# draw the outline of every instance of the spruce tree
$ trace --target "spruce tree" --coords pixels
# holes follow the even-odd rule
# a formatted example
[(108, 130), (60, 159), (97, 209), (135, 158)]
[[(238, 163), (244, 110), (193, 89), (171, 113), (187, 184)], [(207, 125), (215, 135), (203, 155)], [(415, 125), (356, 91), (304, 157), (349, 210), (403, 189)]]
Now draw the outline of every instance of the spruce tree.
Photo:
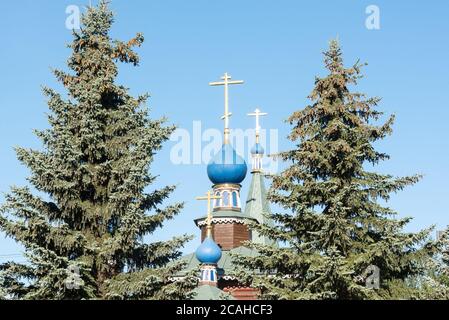
[[(398, 219), (394, 210), (384, 205), (391, 195), (420, 180), (420, 175), (397, 178), (390, 175), (368, 171), (369, 167), (389, 158), (387, 154), (377, 151), (373, 144), (391, 134), (394, 117), (389, 117), (381, 124), (383, 113), (376, 109), (380, 100), (352, 90), (362, 77), (361, 70), (364, 65), (358, 62), (348, 69), (344, 66), (340, 47), (337, 41), (331, 41), (329, 49), (323, 54), (328, 76), (316, 79), (314, 89), (309, 97), (311, 104), (291, 115), (287, 121), (293, 127), (289, 137), (295, 148), (275, 155), (288, 164), (286, 169), (271, 177), (272, 183), (268, 196), (270, 201), (280, 207), (284, 212), (271, 214), (276, 226), (252, 225), (260, 233), (284, 244), (278, 247), (249, 244), (259, 252), (258, 258), (235, 257), (236, 261), (240, 266), (261, 272), (261, 277), (254, 273), (243, 274), (252, 285), (260, 289), (263, 297), (273, 299), (352, 299), (385, 298), (389, 296), (389, 291), (398, 281), (402, 283), (411, 275), (419, 274), (422, 270), (418, 261), (428, 253), (422, 245), (427, 241), (430, 229), (410, 234), (403, 230), (411, 218)], [(371, 274), (366, 271), (369, 266), (377, 266), (380, 270), (380, 290), (365, 287), (366, 278)]]
[(425, 274), (417, 279), (417, 289), (418, 293), (415, 295), (417, 299), (436, 300), (449, 300), (449, 229), (446, 229), (436, 241), (432, 251), (432, 255), (423, 261), (425, 270)]
[(43, 144), (43, 150), (16, 149), (18, 158), (32, 172), (29, 181), (32, 187), (13, 187), (0, 209), (0, 230), (23, 246), (28, 262), (24, 264), (9, 262), (0, 266), (0, 286), (3, 297), (14, 299), (171, 299), (188, 298), (196, 279), (188, 277), (173, 284), (170, 277), (183, 267), (176, 260), (180, 255), (180, 249), (190, 237), (182, 236), (166, 241), (148, 243), (144, 238), (162, 227), (164, 222), (178, 214), (183, 207), (182, 203), (167, 205), (162, 204), (174, 190), (174, 186), (156, 186), (156, 176), (148, 172), (155, 155), (175, 128), (166, 124), (166, 119), (151, 119), (146, 104), (149, 95), (131, 96), (128, 88), (116, 83), (119, 62), (138, 66), (140, 58), (133, 49), (142, 45), (144, 39), (141, 34), (126, 42), (111, 39), (109, 35), (114, 18), (107, 2), (102, 0), (96, 7), (89, 7), (82, 17), (82, 29), (73, 32), (72, 53), (68, 61), (69, 71), (55, 70), (54, 74), (67, 91), (66, 96), (47, 87), (43, 91), (48, 98), (49, 114), (49, 130), (35, 131)]

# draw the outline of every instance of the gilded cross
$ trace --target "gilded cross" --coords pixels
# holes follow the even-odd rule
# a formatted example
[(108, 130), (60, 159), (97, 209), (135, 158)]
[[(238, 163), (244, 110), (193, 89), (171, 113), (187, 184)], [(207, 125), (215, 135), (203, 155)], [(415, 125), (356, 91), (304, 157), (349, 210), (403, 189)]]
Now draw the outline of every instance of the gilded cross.
[(225, 144), (229, 143), (229, 133), (230, 135), (229, 126), (229, 118), (233, 114), (229, 112), (229, 85), (243, 84), (245, 82), (242, 80), (234, 80), (233, 82), (231, 76), (227, 73), (225, 73), (223, 77), (220, 78), (224, 81), (222, 81), (209, 83), (210, 86), (219, 86), (223, 85), (224, 87), (224, 110), (225, 108), (224, 114), (222, 118), (224, 121), (224, 142)]
[(256, 143), (259, 143), (260, 129), (261, 129), (260, 124), (260, 117), (268, 115), (268, 113), (265, 113), (261, 112), (257, 107), (256, 110), (252, 113), (246, 114), (249, 116), (254, 116), (256, 119), (256, 126), (255, 130), (256, 134)]
[(209, 190), (204, 197), (196, 197), (196, 200), (207, 200), (208, 204), (207, 209), (207, 237), (211, 237), (212, 239), (212, 225), (211, 227), (212, 220), (211, 201), (215, 199), (222, 199), (222, 197), (220, 196), (214, 196), (212, 191)]

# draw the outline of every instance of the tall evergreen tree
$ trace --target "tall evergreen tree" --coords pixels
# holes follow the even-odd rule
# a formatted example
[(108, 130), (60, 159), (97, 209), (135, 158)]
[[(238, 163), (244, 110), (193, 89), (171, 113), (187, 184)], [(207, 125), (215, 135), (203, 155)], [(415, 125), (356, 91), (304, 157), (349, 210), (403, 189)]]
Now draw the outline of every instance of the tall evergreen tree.
[[(289, 139), (295, 144), (295, 149), (276, 155), (282, 160), (290, 164), (284, 171), (272, 177), (272, 185), (268, 196), (271, 202), (281, 207), (286, 212), (272, 214), (271, 218), (276, 222), (275, 227), (253, 225), (260, 233), (287, 244), (275, 247), (251, 244), (261, 255), (257, 258), (236, 257), (236, 261), (243, 267), (261, 271), (263, 276), (249, 275), (247, 280), (260, 289), (264, 298), (281, 299), (359, 299), (388, 297), (388, 292), (397, 281), (403, 282), (406, 278), (422, 271), (417, 259), (427, 253), (421, 245), (426, 242), (430, 229), (415, 233), (407, 233), (402, 230), (411, 218), (397, 219), (392, 209), (381, 204), (389, 199), (391, 194), (415, 183), (421, 178), (417, 175), (399, 178), (366, 170), (367, 164), (375, 165), (389, 158), (387, 154), (377, 151), (374, 146), (375, 142), (391, 134), (394, 117), (390, 117), (383, 125), (376, 125), (383, 113), (376, 110), (380, 98), (367, 98), (364, 94), (350, 91), (362, 77), (361, 69), (364, 65), (358, 62), (350, 68), (344, 68), (341, 50), (337, 41), (331, 41), (329, 49), (324, 54), (324, 61), (329, 74), (325, 77), (316, 79), (314, 88), (310, 96), (311, 104), (302, 110), (293, 113), (287, 121), (293, 126)], [(380, 290), (368, 289), (364, 284), (369, 273), (365, 272), (369, 266), (377, 266), (380, 270)], [(275, 271), (276, 275), (266, 277)]]
[(418, 278), (417, 285), (418, 289), (418, 293), (414, 296), (418, 299), (445, 300), (449, 300), (449, 228), (444, 231), (436, 241), (431, 256), (424, 260), (424, 264), (425, 272), (423, 276)]
[(49, 88), (43, 88), (51, 111), (48, 117), (50, 129), (36, 132), (44, 146), (42, 151), (17, 148), (18, 159), (31, 170), (29, 181), (35, 189), (13, 187), (0, 211), (0, 230), (24, 246), (29, 261), (25, 264), (11, 262), (0, 265), (0, 286), (5, 297), (19, 299), (175, 299), (188, 297), (195, 280), (189, 277), (176, 283), (170, 282), (170, 276), (182, 268), (181, 264), (173, 261), (180, 256), (180, 248), (189, 239), (186, 235), (167, 241), (147, 243), (144, 237), (153, 233), (180, 212), (183, 205), (179, 203), (160, 207), (176, 187), (170, 186), (159, 188), (154, 185), (156, 177), (148, 172), (157, 152), (175, 128), (165, 125), (166, 119), (150, 120), (146, 105), (147, 95), (132, 97), (127, 88), (116, 83), (119, 62), (139, 65), (139, 57), (132, 49), (141, 45), (145, 38), (140, 34), (128, 42), (110, 39), (109, 33), (114, 19), (106, 1), (101, 0), (97, 7), (89, 7), (82, 18), (82, 29), (74, 32), (74, 40), (69, 46), (73, 52), (68, 61), (69, 72), (58, 70), (53, 72), (68, 92), (66, 97)]
[(425, 300), (449, 300), (449, 228), (443, 232), (440, 235), (428, 248), (429, 255), (424, 256), (418, 263), (422, 264), (423, 273), (411, 276), (402, 283), (396, 281), (394, 287), (389, 292), (393, 298), (402, 299)]

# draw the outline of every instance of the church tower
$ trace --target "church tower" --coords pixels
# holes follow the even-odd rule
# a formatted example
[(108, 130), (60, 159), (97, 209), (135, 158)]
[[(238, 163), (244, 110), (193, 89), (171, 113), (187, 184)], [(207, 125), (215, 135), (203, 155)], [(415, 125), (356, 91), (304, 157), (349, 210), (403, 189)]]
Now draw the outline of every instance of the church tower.
[[(244, 81), (231, 81), (231, 78), (226, 72), (221, 82), (213, 82), (209, 84), (212, 86), (224, 86), (225, 96), (225, 113), (222, 118), (224, 121), (224, 139), (222, 147), (209, 163), (207, 167), (207, 173), (209, 178), (213, 185), (213, 193), (216, 198), (213, 203), (213, 216), (211, 221), (212, 229), (212, 235), (216, 243), (224, 250), (231, 250), (242, 245), (242, 243), (251, 239), (250, 232), (246, 224), (248, 217), (242, 213), (240, 192), (241, 188), (241, 182), (245, 179), (247, 172), (247, 165), (244, 159), (238, 155), (230, 143), (230, 136), (229, 119), (232, 114), (229, 112), (228, 97), (229, 85), (242, 84)], [(207, 236), (206, 219), (203, 217), (194, 221), (201, 230), (201, 236), (202, 242)]]
[(257, 109), (254, 113), (248, 115), (256, 117), (256, 142), (251, 151), (251, 169), (252, 179), (244, 212), (242, 212), (241, 185), (245, 178), (248, 170), (246, 162), (234, 149), (231, 144), (229, 122), (230, 116), (228, 98), (229, 85), (242, 84), (244, 81), (232, 81), (230, 76), (226, 72), (219, 82), (209, 83), (213, 86), (224, 86), (225, 98), (224, 119), (224, 139), (221, 148), (212, 158), (207, 167), (207, 173), (212, 185), (212, 190), (208, 191), (206, 197), (199, 197), (198, 200), (208, 200), (208, 214), (194, 220), (201, 231), (201, 244), (195, 253), (189, 254), (181, 258), (187, 266), (174, 278), (185, 276), (188, 272), (199, 269), (200, 284), (196, 289), (196, 299), (222, 299), (225, 295), (227, 299), (253, 300), (258, 298), (259, 289), (250, 287), (238, 279), (234, 273), (237, 268), (233, 261), (232, 255), (237, 254), (249, 257), (256, 257), (260, 254), (254, 248), (243, 246), (244, 242), (249, 241), (262, 244), (275, 245), (271, 240), (262, 235), (258, 234), (256, 230), (251, 231), (248, 226), (248, 222), (252, 222), (272, 225), (269, 215), (270, 209), (266, 194), (262, 162), (264, 154), (264, 150), (260, 142), (260, 117), (266, 115)]
[[(264, 181), (263, 163), (264, 149), (260, 143), (260, 116), (267, 116), (267, 113), (263, 113), (257, 108), (253, 113), (249, 113), (248, 116), (254, 116), (256, 120), (255, 136), (255, 144), (251, 150), (251, 157), (252, 167), (251, 171), (252, 177), (251, 183), (246, 201), (245, 211), (244, 212), (245, 216), (255, 220), (260, 224), (272, 226), (273, 223), (269, 216), (271, 212), (269, 203), (267, 199), (267, 193)], [(257, 231), (253, 231), (252, 236), (252, 241), (256, 243), (271, 245), (275, 245), (275, 242), (269, 239), (268, 237), (258, 234)]]
[(222, 256), (222, 251), (220, 247), (216, 244), (213, 238), (212, 232), (212, 228), (211, 201), (215, 200), (220, 198), (216, 196), (212, 196), (212, 192), (208, 190), (207, 197), (197, 197), (197, 200), (207, 200), (208, 207), (206, 223), (206, 236), (197, 250), (195, 254), (197, 259), (201, 264), (200, 271), (201, 269), (200, 285), (217, 286), (218, 279), (217, 264)]

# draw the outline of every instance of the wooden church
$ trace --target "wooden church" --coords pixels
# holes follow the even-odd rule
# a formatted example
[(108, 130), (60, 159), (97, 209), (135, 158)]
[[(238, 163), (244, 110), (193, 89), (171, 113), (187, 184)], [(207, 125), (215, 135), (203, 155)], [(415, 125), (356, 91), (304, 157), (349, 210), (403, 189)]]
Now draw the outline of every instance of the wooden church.
[(251, 151), (251, 183), (247, 197), (243, 200), (244, 208), (242, 208), (242, 200), (240, 191), (248, 170), (245, 160), (236, 153), (230, 142), (228, 95), (229, 85), (244, 83), (241, 81), (231, 81), (231, 77), (226, 73), (220, 82), (214, 82), (209, 85), (223, 85), (225, 89), (224, 140), (222, 147), (207, 166), (207, 174), (213, 186), (206, 196), (197, 200), (208, 200), (208, 214), (197, 218), (194, 222), (201, 232), (201, 244), (195, 252), (182, 257), (188, 266), (177, 277), (181, 277), (193, 270), (201, 270), (199, 287), (195, 291), (197, 300), (210, 300), (227, 299), (250, 300), (257, 299), (258, 290), (242, 285), (233, 274), (235, 267), (232, 262), (231, 254), (254, 256), (258, 253), (244, 246), (244, 242), (249, 241), (264, 244), (277, 245), (270, 240), (254, 231), (250, 230), (247, 224), (250, 221), (262, 224), (269, 224), (273, 223), (266, 217), (270, 212), (270, 207), (266, 197), (266, 191), (262, 166), (262, 158), (264, 154), (264, 150), (260, 143), (260, 128), (259, 121), (260, 117), (266, 114), (257, 109), (249, 115), (256, 117), (256, 142)]

